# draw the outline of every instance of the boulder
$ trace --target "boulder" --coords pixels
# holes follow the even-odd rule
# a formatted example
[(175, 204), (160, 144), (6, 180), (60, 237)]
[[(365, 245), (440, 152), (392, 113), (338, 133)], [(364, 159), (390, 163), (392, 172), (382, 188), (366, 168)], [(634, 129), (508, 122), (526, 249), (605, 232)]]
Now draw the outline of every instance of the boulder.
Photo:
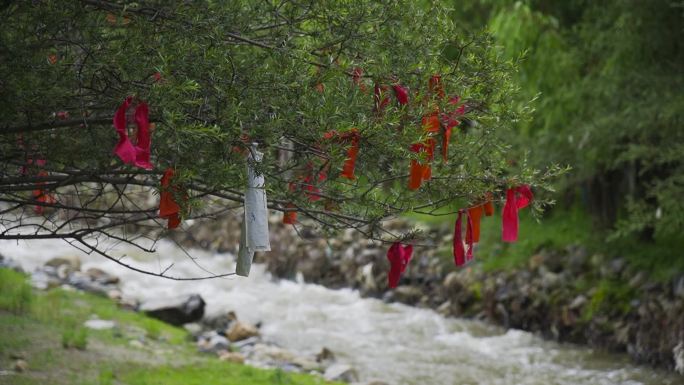
[(324, 378), (328, 381), (340, 381), (349, 383), (354, 382), (359, 382), (359, 377), (357, 371), (349, 365), (339, 364), (334, 364), (327, 368), (324, 374)]
[(146, 301), (141, 304), (139, 310), (152, 317), (176, 326), (180, 326), (187, 323), (196, 322), (202, 319), (204, 314), (205, 302), (200, 295), (196, 294), (187, 295), (170, 298), (164, 298)]
[(256, 326), (244, 322), (238, 321), (234, 321), (231, 325), (227, 333), (228, 339), (232, 342), (240, 341), (247, 339), (251, 337), (259, 336), (259, 332)]

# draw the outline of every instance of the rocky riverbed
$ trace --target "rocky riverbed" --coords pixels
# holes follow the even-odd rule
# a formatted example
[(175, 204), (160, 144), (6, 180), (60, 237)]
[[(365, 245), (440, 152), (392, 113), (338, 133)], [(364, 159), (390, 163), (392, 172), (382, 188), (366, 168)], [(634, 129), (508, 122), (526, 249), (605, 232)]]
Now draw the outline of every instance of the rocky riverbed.
[[(34, 268), (30, 273), (31, 284), (37, 290), (47, 290), (58, 288), (69, 290), (79, 290), (108, 298), (118, 303), (120, 308), (141, 312), (170, 324), (185, 328), (196, 344), (199, 352), (215, 356), (218, 360), (270, 369), (277, 368), (288, 372), (318, 374), (329, 381), (358, 382), (358, 374), (351, 366), (336, 362), (335, 354), (328, 348), (323, 347), (319, 353), (310, 357), (294, 353), (263, 337), (259, 329), (261, 325), (239, 320), (234, 310), (209, 316), (205, 314), (205, 302), (199, 294), (169, 295), (141, 301), (137, 298), (123, 295), (118, 277), (99, 268), (93, 267), (81, 270), (81, 258), (73, 254), (64, 254), (64, 256), (51, 258), (42, 265)], [(98, 330), (113, 329), (117, 328), (117, 323), (111, 320), (94, 318), (84, 322), (84, 327)], [(23, 271), (21, 265), (15, 261), (0, 255), (0, 267)], [(143, 347), (147, 339), (146, 335), (137, 333), (141, 335), (132, 336), (130, 342), (132, 346)], [(17, 359), (14, 370), (21, 372), (24, 359)]]
[[(386, 246), (364, 239), (357, 233), (349, 231), (334, 239), (324, 239), (305, 229), (297, 232), (288, 226), (284, 226), (274, 217), (271, 224), (273, 251), (256, 256), (274, 276), (289, 279), (301, 277), (306, 281), (332, 288), (355, 288), (364, 296), (435, 309), (443, 315), (482, 320), (509, 328), (530, 331), (552, 340), (582, 344), (612, 352), (626, 352), (635, 362), (684, 373), (684, 274), (669, 282), (656, 282), (642, 272), (630, 270), (623, 259), (607, 260), (599, 255), (590, 255), (581, 245), (572, 245), (563, 250), (542, 250), (530, 257), (527, 266), (510, 271), (484, 272), (477, 263), (463, 269), (457, 269), (448, 257), (436, 256), (437, 247), (416, 249), (413, 259), (397, 289), (389, 290), (386, 284), (389, 265), (386, 259)], [(175, 240), (186, 246), (198, 246), (220, 252), (237, 252), (240, 218), (235, 214), (214, 222), (206, 222), (192, 226), (189, 231), (174, 233)], [(445, 244), (451, 243), (450, 229), (432, 229), (428, 236)], [(408, 228), (408, 224), (399, 220), (391, 223), (389, 227), (399, 230)]]

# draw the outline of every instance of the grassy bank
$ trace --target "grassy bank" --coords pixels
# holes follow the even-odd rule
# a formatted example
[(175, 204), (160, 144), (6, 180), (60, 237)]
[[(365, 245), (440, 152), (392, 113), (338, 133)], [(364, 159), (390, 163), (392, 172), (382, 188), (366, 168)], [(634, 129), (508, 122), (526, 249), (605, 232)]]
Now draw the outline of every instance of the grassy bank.
[[(246, 384), (265, 385), (289, 384), (294, 385), (309, 385), (326, 383), (322, 378), (306, 375), (285, 373), (279, 370), (266, 370), (220, 361), (214, 356), (197, 353), (194, 344), (188, 338), (185, 330), (168, 325), (135, 312), (120, 309), (112, 301), (83, 292), (54, 289), (47, 292), (33, 291), (26, 281), (28, 277), (10, 270), (0, 268), (0, 370), (12, 370), (17, 358), (28, 362), (28, 371), (0, 376), (0, 384), (25, 385), (197, 385), (213, 384), (230, 385)], [(113, 329), (103, 330), (86, 329), (83, 325), (87, 319), (115, 320), (117, 326)]]

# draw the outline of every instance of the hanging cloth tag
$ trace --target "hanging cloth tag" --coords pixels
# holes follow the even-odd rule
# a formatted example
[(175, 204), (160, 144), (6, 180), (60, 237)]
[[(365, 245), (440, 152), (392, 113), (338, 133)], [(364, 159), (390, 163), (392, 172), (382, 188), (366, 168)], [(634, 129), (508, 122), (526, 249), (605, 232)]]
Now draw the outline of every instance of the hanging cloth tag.
[(480, 228), (481, 218), (484, 212), (484, 205), (479, 205), (468, 209), (468, 215), (472, 222), (472, 239), (473, 243), (478, 243), (480, 240)]
[[(456, 266), (462, 266), (464, 265), (473, 258), (473, 243), (474, 239), (473, 234), (473, 226), (471, 218), (465, 210), (459, 210), (455, 226), (453, 240), (453, 253)], [(467, 225), (465, 241), (467, 245), (467, 251), (463, 238), (462, 219), (464, 213), (467, 218)]]
[(502, 238), (504, 242), (516, 242), (518, 238), (519, 219), (518, 214), (518, 210), (527, 207), (533, 199), (533, 193), (528, 185), (522, 185), (515, 188), (511, 188), (507, 190), (507, 195), (505, 204), (502, 213)]
[(489, 193), (486, 194), (486, 202), (485, 202), (483, 207), (485, 216), (492, 216), (494, 213), (494, 206), (492, 201), (493, 197), (493, 194), (489, 192)]
[(360, 148), (360, 134), (357, 128), (353, 127), (348, 131), (339, 133), (335, 130), (329, 131), (323, 135), (323, 139), (328, 140), (335, 140), (349, 145), (346, 151), (346, 156), (340, 176), (347, 179), (354, 180), (356, 179), (354, 172), (357, 158)]
[(401, 85), (397, 84), (392, 86), (395, 94), (395, 96), (400, 106), (401, 105), (407, 105), (409, 101), (408, 89)]
[[(32, 194), (35, 201), (42, 203), (46, 205), (54, 205), (57, 201), (54, 195), (43, 188), (33, 189)], [(43, 215), (45, 206), (43, 205), (35, 205), (34, 208), (34, 212), (39, 215)], [(42, 167), (46, 165), (46, 159), (37, 159), (35, 163), (36, 166)], [(45, 177), (49, 175), (46, 171), (41, 169), (36, 176), (41, 177)], [(46, 184), (46, 182), (38, 182), (37, 185), (41, 186)], [(31, 158), (29, 160), (29, 164), (33, 163)]]
[(413, 250), (413, 245), (403, 245), (398, 242), (394, 242), (387, 252), (387, 258), (390, 263), (390, 270), (388, 274), (388, 284), (389, 288), (393, 288), (397, 287), (400, 277), (405, 271), (412, 256)]
[(135, 109), (134, 118), (137, 127), (136, 142), (135, 146), (129, 138), (127, 129), (128, 123), (127, 113), (133, 101), (133, 97), (127, 97), (117, 110), (113, 119), (113, 124), (119, 136), (119, 140), (114, 149), (114, 153), (126, 164), (149, 170), (154, 167), (150, 162), (150, 148), (151, 142), (149, 116), (149, 110), (146, 102), (140, 102)]
[(174, 170), (171, 168), (167, 168), (164, 173), (161, 179), (161, 188), (159, 210), (159, 217), (168, 220), (167, 225), (168, 229), (174, 229), (178, 227), (180, 223), (180, 207), (174, 199), (173, 196), (173, 191), (177, 190), (177, 186), (172, 186), (171, 181), (174, 175)]
[(253, 144), (248, 158), (247, 167), (247, 188), (245, 193), (243, 226), (236, 268), (236, 274), (242, 276), (248, 276), (251, 266), (254, 253), (258, 251), (270, 251), (270, 246), (268, 224), (268, 214), (267, 201), (265, 189), (265, 179), (263, 174), (257, 174), (255, 168), (255, 164), (260, 163), (264, 154), (257, 151), (256, 144)]

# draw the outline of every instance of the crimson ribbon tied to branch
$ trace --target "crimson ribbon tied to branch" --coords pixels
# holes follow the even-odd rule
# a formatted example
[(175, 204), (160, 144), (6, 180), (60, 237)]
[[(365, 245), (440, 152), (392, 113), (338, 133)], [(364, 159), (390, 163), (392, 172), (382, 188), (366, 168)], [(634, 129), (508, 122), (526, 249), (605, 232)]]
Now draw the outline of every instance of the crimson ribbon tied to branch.
[[(473, 246), (474, 242), (473, 229), (473, 224), (472, 219), (467, 210), (459, 210), (455, 225), (453, 241), (453, 253), (456, 266), (462, 266), (473, 259)], [(467, 219), (467, 225), (465, 239), (465, 246), (464, 244), (462, 224), (462, 221), (464, 214)]]
[(411, 259), (413, 251), (413, 245), (403, 245), (398, 242), (394, 242), (387, 252), (387, 258), (390, 263), (390, 270), (388, 274), (388, 285), (391, 289), (397, 287), (400, 277), (405, 271)]
[(159, 210), (159, 217), (168, 220), (168, 229), (176, 229), (180, 224), (180, 207), (175, 200), (173, 196), (174, 191), (178, 190), (178, 185), (172, 185), (171, 182), (174, 176), (174, 170), (171, 168), (167, 168), (164, 173), (161, 179), (161, 187)]
[(521, 185), (517, 187), (508, 189), (506, 195), (506, 201), (502, 213), (502, 238), (504, 242), (516, 242), (518, 238), (519, 221), (518, 210), (526, 207), (531, 203), (534, 198), (533, 194), (529, 185)]
[(135, 108), (133, 119), (137, 127), (136, 136), (136, 142), (134, 145), (128, 135), (128, 126), (129, 118), (127, 114), (133, 103), (133, 97), (128, 96), (119, 107), (116, 112), (113, 119), (113, 124), (119, 136), (119, 141), (115, 147), (114, 152), (124, 163), (148, 170), (154, 169), (150, 159), (151, 136), (150, 132), (149, 111), (148, 105), (144, 101), (140, 101)]

